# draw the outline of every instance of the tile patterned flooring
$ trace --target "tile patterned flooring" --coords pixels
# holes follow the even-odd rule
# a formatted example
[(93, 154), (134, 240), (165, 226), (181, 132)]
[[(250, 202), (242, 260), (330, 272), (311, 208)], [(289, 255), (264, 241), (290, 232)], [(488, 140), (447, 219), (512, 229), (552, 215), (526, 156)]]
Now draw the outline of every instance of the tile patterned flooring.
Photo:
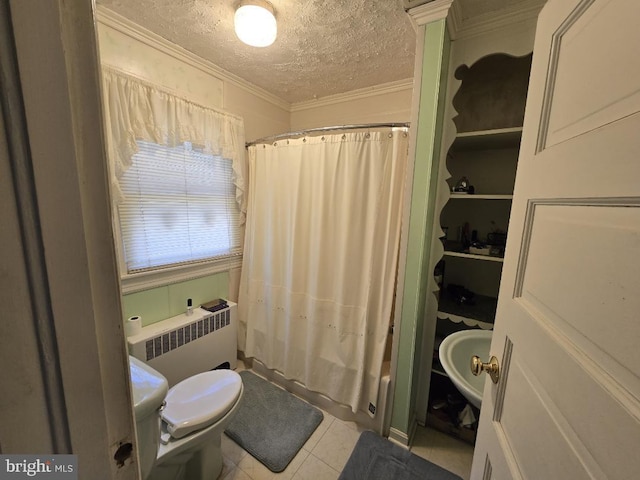
[[(285, 470), (277, 474), (272, 472), (224, 434), (222, 436), (222, 449), (224, 464), (219, 480), (278, 480), (282, 479), (301, 480), (336, 480), (347, 461), (358, 439), (362, 429), (352, 422), (345, 422), (323, 411), (325, 418)], [(448, 435), (429, 428), (418, 427), (411, 450), (415, 454), (443, 467), (467, 480), (470, 472), (473, 453), (472, 446)]]

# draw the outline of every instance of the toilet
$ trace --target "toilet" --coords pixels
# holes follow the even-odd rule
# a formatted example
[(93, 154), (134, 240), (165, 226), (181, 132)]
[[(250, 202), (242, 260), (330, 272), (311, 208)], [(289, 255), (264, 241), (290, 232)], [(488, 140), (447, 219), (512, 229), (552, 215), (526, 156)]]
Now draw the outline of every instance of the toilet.
[(243, 392), (242, 379), (236, 372), (229, 370), (216, 370), (200, 373), (184, 380), (169, 389), (167, 379), (159, 372), (135, 357), (130, 356), (130, 369), (140, 464), (142, 479), (163, 480), (187, 480), (216, 479), (222, 470), (221, 435), (237, 411)]

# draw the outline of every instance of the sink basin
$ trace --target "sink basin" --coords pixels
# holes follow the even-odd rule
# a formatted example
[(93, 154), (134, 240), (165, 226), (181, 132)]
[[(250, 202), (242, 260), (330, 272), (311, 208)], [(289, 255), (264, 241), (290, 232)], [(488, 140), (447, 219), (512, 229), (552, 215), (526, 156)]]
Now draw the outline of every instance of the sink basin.
[(470, 363), (473, 356), (477, 354), (483, 362), (488, 361), (492, 335), (492, 331), (482, 330), (467, 330), (454, 333), (446, 337), (442, 342), (439, 348), (439, 356), (442, 366), (452, 382), (464, 397), (473, 405), (480, 409), (485, 379), (485, 374), (477, 377), (471, 373)]

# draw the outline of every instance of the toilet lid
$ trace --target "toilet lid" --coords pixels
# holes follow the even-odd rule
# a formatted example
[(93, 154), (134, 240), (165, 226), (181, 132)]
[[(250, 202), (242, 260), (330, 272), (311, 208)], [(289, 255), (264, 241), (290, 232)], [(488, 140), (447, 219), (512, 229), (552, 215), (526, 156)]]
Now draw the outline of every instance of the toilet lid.
[(239, 398), (242, 388), (242, 379), (236, 372), (229, 370), (215, 370), (208, 372), (202, 373), (186, 379), (172, 387), (165, 398), (166, 404), (161, 413), (161, 417), (167, 424), (167, 428), (172, 437), (177, 439), (213, 424), (230, 410)]

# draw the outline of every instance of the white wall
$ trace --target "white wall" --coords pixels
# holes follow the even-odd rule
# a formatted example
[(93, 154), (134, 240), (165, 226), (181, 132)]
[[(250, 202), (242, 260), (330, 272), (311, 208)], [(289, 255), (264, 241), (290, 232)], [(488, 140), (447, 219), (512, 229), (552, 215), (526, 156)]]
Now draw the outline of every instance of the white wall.
[(411, 104), (413, 81), (412, 79), (344, 93), (316, 100), (312, 100), (293, 104), (291, 108), (291, 129), (295, 131), (308, 128), (352, 124), (398, 122), (409, 122), (411, 114)]
[(157, 35), (106, 9), (98, 8), (98, 21), (99, 46), (102, 64), (111, 66), (117, 69), (170, 91), (176, 95), (206, 107), (221, 109), (244, 118), (245, 125), (245, 136), (249, 140), (290, 130), (290, 115), (288, 103), (242, 80), (212, 64), (169, 42)]
[(243, 117), (245, 125), (245, 136), (247, 141), (255, 140), (267, 136), (290, 131), (290, 116), (288, 103), (285, 107), (276, 104), (262, 97), (250, 94), (236, 83), (226, 82), (224, 85), (224, 109), (230, 112)]
[(139, 40), (100, 22), (98, 26), (99, 47), (102, 64), (114, 67), (121, 71), (169, 91), (181, 97), (204, 106), (216, 108), (223, 108), (223, 81), (206, 73)]

